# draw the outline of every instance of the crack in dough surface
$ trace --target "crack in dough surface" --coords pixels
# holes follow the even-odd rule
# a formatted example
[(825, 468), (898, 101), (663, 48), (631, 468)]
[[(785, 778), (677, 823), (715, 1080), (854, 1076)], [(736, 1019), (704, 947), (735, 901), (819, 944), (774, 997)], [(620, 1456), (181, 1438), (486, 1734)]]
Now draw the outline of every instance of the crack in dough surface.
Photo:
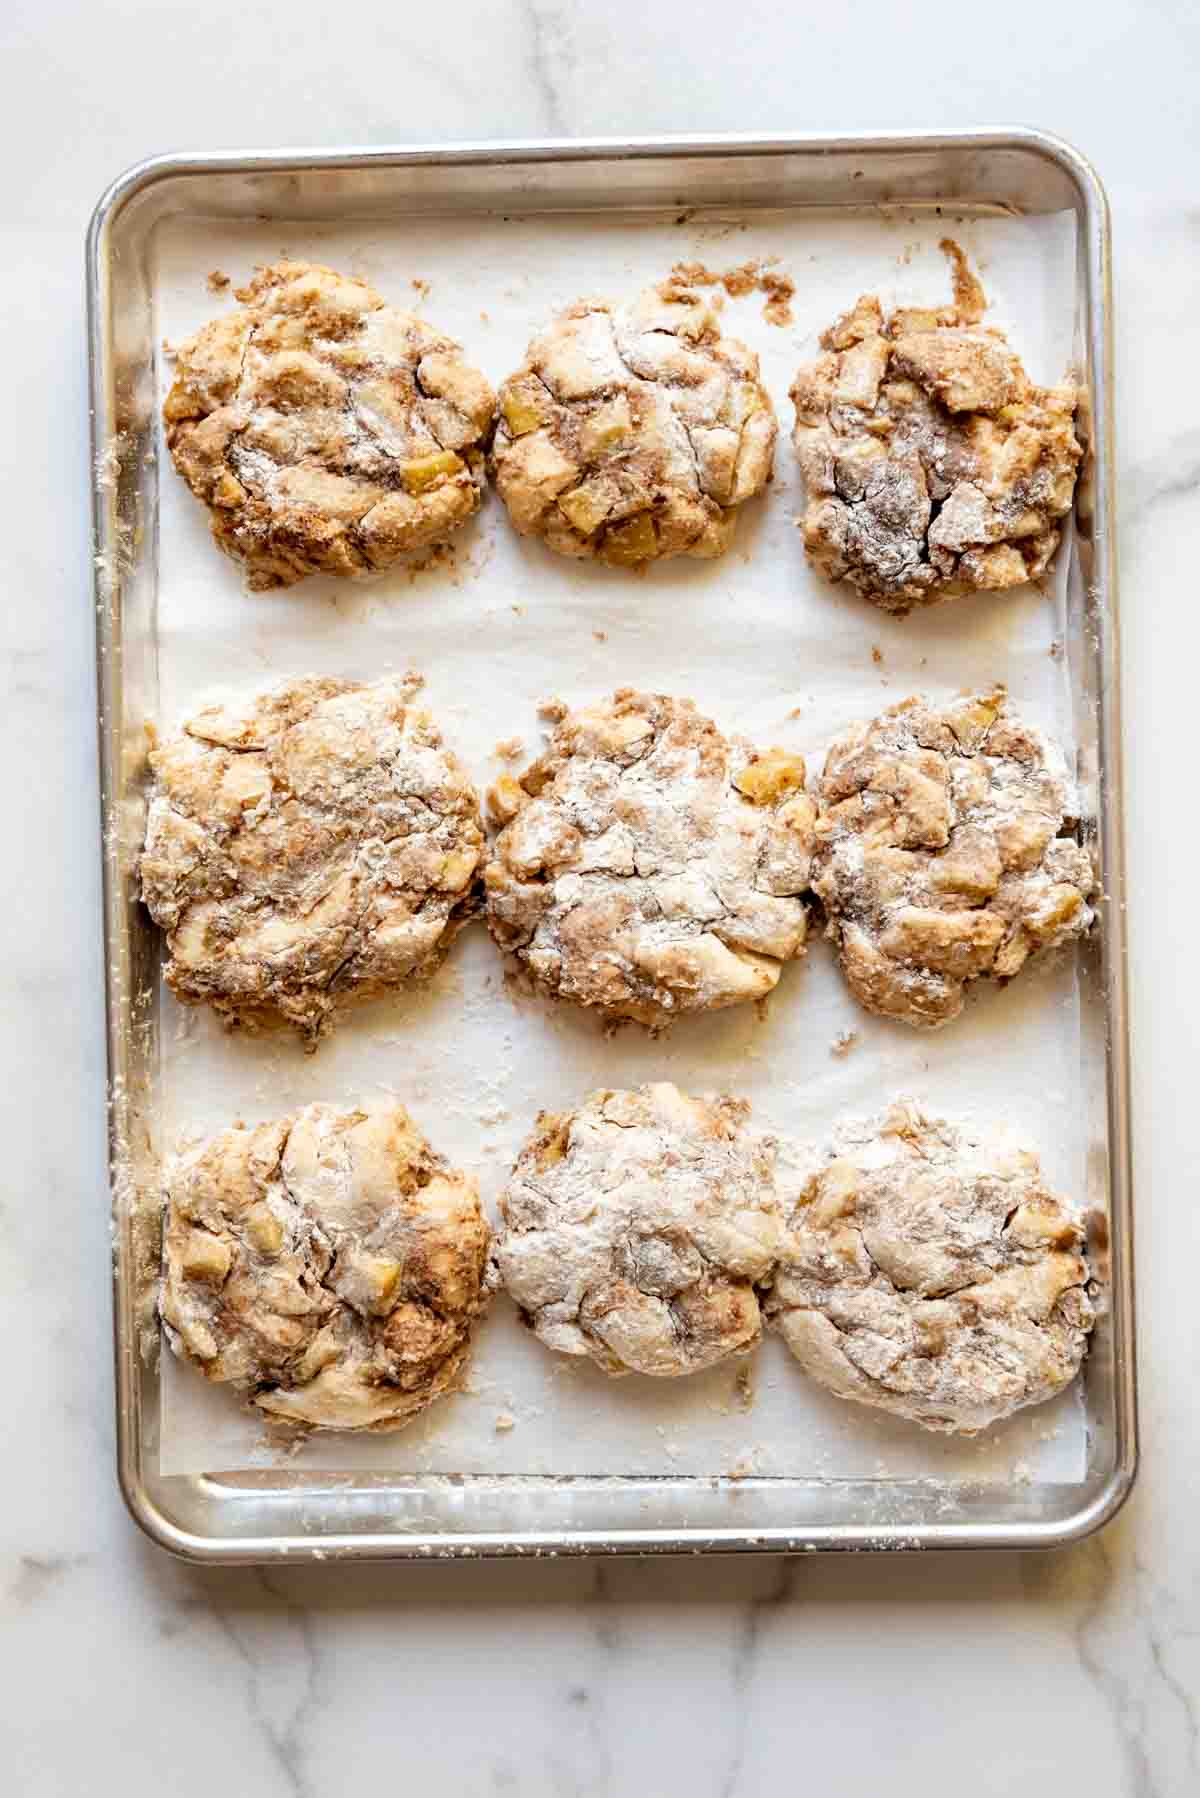
[(1094, 870), (1089, 854), (1068, 832), (1079, 805), (1060, 747), (1011, 713), (1003, 687), (940, 707), (915, 696), (845, 733), (829, 748), (820, 784), (813, 879), (851, 991), (867, 1010), (922, 1027), (936, 1027), (960, 1013), (968, 983), (982, 977), (1010, 979), (1033, 957), (1086, 933), (1093, 921)]
[(165, 1168), (166, 1219), (160, 1309), (172, 1349), (212, 1381), (233, 1386), (267, 1417), (300, 1428), (385, 1431), (399, 1428), (462, 1381), (472, 1322), (483, 1306), (488, 1233), (475, 1182), (436, 1154), (402, 1108), (345, 1112), (317, 1103), (275, 1122), (235, 1127), (179, 1153)]
[(560, 553), (633, 568), (674, 555), (717, 556), (732, 542), (738, 506), (765, 487), (771, 474), (777, 425), (770, 398), (758, 378), (758, 359), (745, 345), (720, 335), (716, 305), (695, 289), (667, 282), (625, 305), (584, 299), (566, 310), (530, 345), (524, 366), (501, 386), (493, 454), (496, 485), (519, 534), (537, 536)]
[(876, 1123), (845, 1123), (798, 1180), (798, 1195), (789, 1217), (789, 1241), (765, 1305), (803, 1370), (833, 1393), (896, 1413), (932, 1430), (970, 1435), (1018, 1409), (1047, 1400), (1068, 1385), (1080, 1367), (1094, 1319), (1081, 1226), (1069, 1203), (1047, 1190), (1036, 1153), (982, 1138), (967, 1127), (932, 1118), (911, 1100), (900, 1100)]
[(221, 548), (245, 565), (252, 590), (286, 587), (312, 574), (353, 575), (386, 568), (407, 550), (443, 543), (478, 510), (484, 479), (483, 447), (493, 418), (494, 395), (485, 378), (465, 361), (459, 345), (415, 316), (390, 308), (366, 283), (319, 265), (284, 262), (261, 269), (237, 295), (241, 309), (206, 325), (178, 348), (175, 380), (163, 407), (167, 441), (178, 471), (210, 510), (212, 534)]
[(609, 1374), (684, 1375), (753, 1348), (762, 1334), (757, 1284), (767, 1277), (783, 1245), (783, 1209), (774, 1189), (775, 1139), (749, 1127), (749, 1105), (734, 1098), (694, 1099), (667, 1082), (625, 1091), (597, 1090), (574, 1112), (540, 1115), (536, 1132), (522, 1150), (500, 1201), (503, 1225), (494, 1245), (495, 1273), (547, 1348), (591, 1358)]
[(301, 679), (262, 693), (243, 707), (215, 705), (200, 712), (150, 756), (154, 784), (140, 869), (142, 898), (167, 937), (165, 977), (178, 999), (211, 1005), (226, 1021), (252, 1030), (280, 1022), (292, 1024), (313, 1046), (338, 1004), (396, 989), (432, 973), (470, 912), (483, 843), (477, 793), (427, 712), (412, 704), (412, 677), (365, 685), (325, 678)]
[(803, 954), (815, 808), (804, 791), (804, 762), (785, 750), (757, 751), (742, 738), (727, 741), (690, 701), (621, 688), (611, 699), (562, 717), (544, 754), (518, 779), (503, 775), (490, 792), (491, 810), (504, 824), (485, 874), (487, 922), (500, 948), (513, 953), (543, 991), (621, 1018), (657, 1027), (678, 1015), (763, 997), (778, 983), (783, 963)]
[(977, 323), (987, 302), (957, 247), (945, 239), (942, 246), (954, 259), (956, 302), (951, 308), (898, 310), (885, 320), (877, 297), (868, 294), (821, 336), (822, 356), (799, 371), (790, 392), (795, 408), (794, 442), (807, 489), (801, 526), (809, 559), (827, 579), (849, 581), (878, 606), (894, 613), (975, 590), (1008, 588), (1041, 577), (1051, 562), (1071, 505), (1081, 451), (1073, 426), (1079, 395), (1072, 383), (1044, 389), (1031, 382), (1003, 333)]

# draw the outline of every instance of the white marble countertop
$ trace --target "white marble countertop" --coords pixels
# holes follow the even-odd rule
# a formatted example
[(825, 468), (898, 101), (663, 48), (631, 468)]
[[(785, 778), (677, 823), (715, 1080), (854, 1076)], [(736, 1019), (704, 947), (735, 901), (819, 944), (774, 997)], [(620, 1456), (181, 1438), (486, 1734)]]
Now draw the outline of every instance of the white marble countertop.
[[(7, 1175), (0, 1201), (0, 1364), (10, 1370), (0, 1522), (0, 1765), (13, 1798), (169, 1790), (173, 1797), (322, 1798), (360, 1777), (432, 1793), (757, 1795), (779, 1776), (834, 1793), (1075, 1790), (1175, 1798), (1200, 1785), (1200, 1558), (1195, 1529), (1200, 1419), (1190, 1374), (1197, 1322), (1182, 1282), (1200, 1248), (1192, 1036), (1196, 854), (1188, 745), (1200, 624), (1191, 554), (1200, 555), (1200, 123), (1200, 13), (1180, 0), (1015, 1), (915, 15), (878, 0), (823, 13), (761, 1), (583, 5), (473, 0), (433, 11), (369, 1), (345, 12), (298, 0), (286, 11), (223, 0), (168, 10), (145, 0), (14, 0), (0, 19), (0, 135), (4, 148), (0, 330), (9, 348), (0, 508), (7, 564), (2, 673), (6, 829), (0, 904), (9, 958), (1, 1071)], [(82, 302), (82, 234), (98, 191), (123, 165), (165, 148), (582, 133), (1003, 124), (1022, 121), (1056, 130), (1094, 158), (1113, 200), (1130, 833), (1144, 1462), (1139, 1490), (1116, 1525), (1086, 1545), (1051, 1557), (938, 1557), (192, 1572), (149, 1547), (126, 1519), (113, 1480), (105, 1196)]]

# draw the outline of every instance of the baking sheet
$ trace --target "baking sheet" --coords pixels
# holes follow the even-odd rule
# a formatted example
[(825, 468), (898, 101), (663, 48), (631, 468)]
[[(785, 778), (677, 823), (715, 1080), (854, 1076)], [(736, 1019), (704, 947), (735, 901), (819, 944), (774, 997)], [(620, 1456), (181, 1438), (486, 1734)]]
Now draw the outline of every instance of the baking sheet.
[[(949, 228), (981, 270), (993, 307), (1036, 380), (1059, 379), (1071, 359), (1075, 311), (1075, 218), (1069, 214), (1016, 218), (805, 211), (738, 219), (706, 215), (421, 218), (340, 228), (167, 221), (155, 236), (157, 335), (175, 341), (223, 307), (204, 285), (213, 268), (244, 279), (253, 263), (288, 253), (344, 266), (453, 334), (495, 382), (520, 363), (527, 339), (555, 309), (584, 293), (624, 294), (663, 276), (678, 257), (720, 267), (768, 256), (797, 282), (790, 327), (767, 323), (760, 294), (726, 302), (724, 328), (757, 349), (782, 423), (775, 482), (766, 499), (744, 507), (733, 550), (717, 563), (674, 562), (639, 579), (568, 561), (515, 537), (494, 497), (443, 562), (351, 584), (317, 579), (282, 594), (252, 595), (209, 541), (205, 515), (165, 460), (159, 519), (159, 726), (169, 730), (199, 705), (306, 672), (367, 678), (414, 667), (426, 675), (426, 700), (482, 786), (501, 769), (495, 743), (519, 734), (531, 756), (542, 743), (537, 701), (554, 693), (573, 705), (630, 683), (691, 695), (726, 730), (804, 751), (815, 773), (826, 743), (844, 725), (918, 689), (939, 696), (1002, 678), (1027, 716), (1068, 740), (1072, 714), (1063, 655), (1065, 553), (1054, 591), (981, 596), (899, 622), (808, 572), (793, 521), (800, 504), (785, 390), (823, 327), (861, 291), (877, 290), (885, 303), (942, 303), (950, 281), (936, 241)], [(241, 1040), (162, 993), (161, 1142), (324, 1099), (348, 1104), (399, 1097), (443, 1153), (478, 1173), (489, 1210), (538, 1108), (571, 1106), (590, 1086), (668, 1077), (693, 1090), (732, 1090), (751, 1098), (759, 1124), (819, 1138), (836, 1115), (875, 1112), (901, 1091), (985, 1123), (1002, 1118), (1041, 1150), (1049, 1179), (1067, 1193), (1084, 1191), (1079, 1010), (1072, 958), (972, 996), (962, 1018), (930, 1037), (864, 1014), (849, 1000), (825, 942), (787, 970), (764, 1016), (747, 1006), (681, 1024), (657, 1042), (630, 1028), (608, 1042), (593, 1017), (511, 996), (483, 927), (471, 928), (424, 991), (352, 1012), (312, 1058), (287, 1039)], [(446, 1473), (768, 1474), (965, 1481), (1083, 1479), (1086, 1425), (1078, 1389), (961, 1444), (824, 1395), (771, 1339), (753, 1360), (753, 1405), (742, 1408), (731, 1364), (685, 1381), (617, 1380), (541, 1349), (500, 1295), (478, 1335), (470, 1386), (396, 1437), (314, 1438), (286, 1461), (291, 1468)], [(161, 1472), (196, 1473), (272, 1465), (257, 1419), (166, 1354), (162, 1358)], [(859, 1034), (845, 1058), (831, 1052), (843, 1030)]]

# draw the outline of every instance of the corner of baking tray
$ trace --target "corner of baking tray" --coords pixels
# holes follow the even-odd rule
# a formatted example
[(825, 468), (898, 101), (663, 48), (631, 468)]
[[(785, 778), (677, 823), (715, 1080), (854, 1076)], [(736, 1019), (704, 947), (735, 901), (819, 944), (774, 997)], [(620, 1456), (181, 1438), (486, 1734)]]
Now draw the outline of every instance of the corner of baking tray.
[(175, 1557), (191, 1564), (205, 1564), (220, 1559), (217, 1544), (203, 1537), (181, 1529), (167, 1517), (150, 1496), (136, 1467), (130, 1464), (129, 1441), (122, 1441), (118, 1455), (118, 1484), (121, 1496), (130, 1518), (154, 1545)]
[(164, 179), (191, 172), (198, 166), (195, 158), (172, 152), (154, 155), (135, 163), (118, 175), (102, 192), (91, 215), (86, 238), (88, 267), (93, 271), (96, 267), (102, 239), (114, 220), (135, 197)]
[(1127, 1451), (1096, 1493), (1080, 1511), (1064, 1520), (1060, 1526), (1054, 1526), (1039, 1540), (1029, 1546), (1059, 1549), (1077, 1545), (1113, 1522), (1132, 1494), (1138, 1474), (1138, 1453), (1136, 1443), (1131, 1441)]
[(1083, 211), (1106, 239), (1110, 229), (1110, 208), (1106, 189), (1093, 163), (1070, 142), (1053, 133), (1031, 126), (1012, 126), (1001, 134), (1010, 138), (1014, 145), (1026, 149), (1052, 163), (1066, 176), (1078, 195)]

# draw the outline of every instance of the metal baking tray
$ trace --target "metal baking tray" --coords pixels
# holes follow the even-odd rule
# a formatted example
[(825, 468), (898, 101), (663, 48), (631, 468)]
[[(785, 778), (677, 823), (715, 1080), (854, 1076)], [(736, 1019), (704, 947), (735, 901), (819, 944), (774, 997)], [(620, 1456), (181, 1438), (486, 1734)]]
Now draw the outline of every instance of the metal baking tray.
[[(1111, 1518), (1129, 1493), (1137, 1466), (1118, 623), (1113, 531), (1109, 223), (1104, 189), (1085, 159), (1053, 136), (1021, 129), (885, 136), (559, 141), (158, 157), (129, 170), (100, 199), (87, 242), (105, 940), (106, 944), (118, 1475), (131, 1516), (160, 1545), (192, 1561), (257, 1563), (285, 1558), (394, 1558), (603, 1553), (1046, 1547), (1078, 1540)], [(154, 1360), (156, 1093), (159, 1063), (159, 941), (137, 901), (135, 871), (144, 807), (146, 721), (156, 717), (160, 478), (151, 246), (162, 223), (189, 217), (292, 225), (306, 221), (489, 217), (597, 213), (612, 221), (680, 207), (742, 216), (836, 208), (1076, 217), (1075, 356), (1086, 391), (1080, 420), (1087, 447), (1066, 581), (1067, 656), (1088, 834), (1094, 837), (1103, 883), (1102, 927), (1083, 949), (1080, 984), (1087, 1202), (1109, 1262), (1109, 1300), (1085, 1364), (1086, 1468), (1079, 1481), (946, 1486), (923, 1479), (659, 1475), (439, 1475), (268, 1470), (164, 1476), (158, 1458), (160, 1387)]]

